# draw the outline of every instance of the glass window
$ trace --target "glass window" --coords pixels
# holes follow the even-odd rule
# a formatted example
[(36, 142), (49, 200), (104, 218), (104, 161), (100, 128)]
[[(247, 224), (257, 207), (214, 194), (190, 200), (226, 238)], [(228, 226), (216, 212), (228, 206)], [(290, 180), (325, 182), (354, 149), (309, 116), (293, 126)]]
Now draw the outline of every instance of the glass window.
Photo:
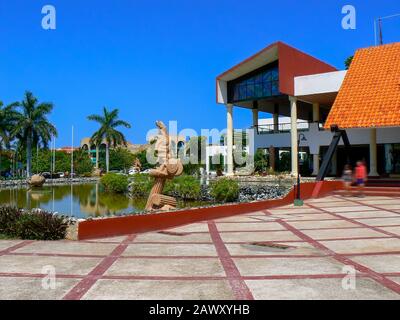
[(278, 95), (279, 95), (279, 85), (278, 81), (272, 81), (271, 84), (272, 84), (271, 87), (271, 93), (273, 96)]
[(258, 74), (260, 75), (255, 76), (255, 84), (260, 84), (264, 81), (263, 80), (262, 74)]
[(255, 96), (258, 97), (263, 97), (263, 87), (262, 83), (258, 83), (260, 84), (255, 84)]
[(278, 80), (279, 76), (278, 73), (278, 69), (274, 69), (272, 70), (271, 71), (271, 80)]
[(254, 85), (255, 84), (248, 84), (247, 87), (247, 91), (246, 93), (248, 97), (253, 97), (255, 96)]
[(271, 82), (264, 82), (263, 85), (263, 96), (270, 96), (272, 95), (271, 86)]
[(253, 85), (254, 83), (254, 78), (250, 78), (246, 81), (247, 85)]
[(280, 95), (279, 88), (279, 76), (278, 67), (276, 66), (269, 69), (261, 71), (258, 73), (242, 80), (229, 83), (228, 84), (232, 102), (238, 101), (242, 101), (251, 100), (268, 97)]
[(239, 88), (239, 99), (242, 100), (246, 99), (246, 85), (240, 85)]
[(239, 87), (237, 86), (235, 86), (234, 91), (234, 98), (233, 96), (234, 101), (238, 101), (239, 99)]
[(267, 71), (263, 73), (263, 81), (270, 81), (271, 79), (271, 71)]

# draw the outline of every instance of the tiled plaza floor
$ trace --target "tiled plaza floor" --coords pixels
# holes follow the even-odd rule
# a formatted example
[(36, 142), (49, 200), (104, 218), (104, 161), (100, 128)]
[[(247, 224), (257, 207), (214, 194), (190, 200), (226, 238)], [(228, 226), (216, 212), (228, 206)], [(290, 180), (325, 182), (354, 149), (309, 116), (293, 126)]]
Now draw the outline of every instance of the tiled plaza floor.
[[(63, 241), (57, 242), (12, 241), (0, 240), (0, 299), (400, 299), (400, 198), (383, 196), (362, 198), (334, 196), (306, 201), (303, 207), (288, 206), (211, 221), (193, 224), (165, 231), (80, 242)], [(351, 268), (345, 266), (352, 266), (357, 274), (355, 281), (355, 288), (351, 286)], [(55, 287), (48, 274), (53, 267), (56, 274)]]

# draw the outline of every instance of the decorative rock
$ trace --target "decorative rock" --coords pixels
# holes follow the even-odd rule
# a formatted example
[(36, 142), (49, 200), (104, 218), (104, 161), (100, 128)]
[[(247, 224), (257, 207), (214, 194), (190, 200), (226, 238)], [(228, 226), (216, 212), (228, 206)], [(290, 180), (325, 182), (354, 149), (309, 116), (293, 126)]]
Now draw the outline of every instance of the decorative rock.
[(243, 202), (256, 201), (279, 198), (285, 195), (289, 189), (278, 185), (247, 185), (240, 187), (239, 196), (239, 202)]
[(32, 187), (40, 187), (44, 184), (46, 179), (42, 176), (37, 174), (35, 175), (34, 175), (28, 180), (28, 184)]
[(102, 172), (101, 169), (97, 168), (94, 168), (92, 174), (92, 175), (96, 177), (100, 177)]
[[(47, 185), (65, 185), (76, 184), (87, 183), (96, 182), (100, 179), (97, 177), (78, 177), (74, 178), (68, 178), (50, 179), (46, 179), (44, 184)], [(22, 179), (17, 179), (13, 180), (1, 180), (0, 183), (0, 187), (19, 187), (27, 184), (29, 181)]]

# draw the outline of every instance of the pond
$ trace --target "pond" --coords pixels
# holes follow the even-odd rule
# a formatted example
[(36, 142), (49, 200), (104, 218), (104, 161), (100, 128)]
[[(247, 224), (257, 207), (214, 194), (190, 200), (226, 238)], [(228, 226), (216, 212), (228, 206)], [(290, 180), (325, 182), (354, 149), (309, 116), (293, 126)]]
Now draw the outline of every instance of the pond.
[[(54, 185), (56, 186), (47, 185), (41, 188), (35, 188), (30, 190), (26, 188), (12, 188), (0, 190), (0, 205), (10, 205), (26, 209), (39, 208), (60, 214), (79, 218), (83, 218), (121, 214), (131, 214), (137, 212), (143, 211), (146, 204), (147, 198), (136, 198), (132, 199), (126, 195), (109, 193), (104, 191), (103, 187), (98, 183), (92, 183), (88, 184)], [(206, 204), (206, 202), (196, 201), (178, 201), (178, 208), (199, 206)]]

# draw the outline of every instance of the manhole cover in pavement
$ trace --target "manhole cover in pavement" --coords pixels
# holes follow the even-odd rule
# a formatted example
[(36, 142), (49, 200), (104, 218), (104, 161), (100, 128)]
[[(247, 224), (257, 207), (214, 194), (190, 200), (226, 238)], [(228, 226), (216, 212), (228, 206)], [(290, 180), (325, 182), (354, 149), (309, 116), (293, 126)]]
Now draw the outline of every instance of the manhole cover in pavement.
[(157, 233), (162, 234), (174, 236), (185, 236), (189, 234), (189, 233), (182, 232), (166, 231), (160, 231)]
[(288, 245), (271, 242), (253, 242), (243, 245), (243, 246), (251, 250), (271, 251), (274, 252), (290, 251), (295, 249), (298, 247), (292, 246), (288, 246)]
[(269, 242), (253, 242), (249, 244), (252, 245), (265, 247), (268, 247), (273, 248), (285, 250), (288, 249), (295, 248), (297, 247), (291, 246), (290, 246), (282, 244)]

